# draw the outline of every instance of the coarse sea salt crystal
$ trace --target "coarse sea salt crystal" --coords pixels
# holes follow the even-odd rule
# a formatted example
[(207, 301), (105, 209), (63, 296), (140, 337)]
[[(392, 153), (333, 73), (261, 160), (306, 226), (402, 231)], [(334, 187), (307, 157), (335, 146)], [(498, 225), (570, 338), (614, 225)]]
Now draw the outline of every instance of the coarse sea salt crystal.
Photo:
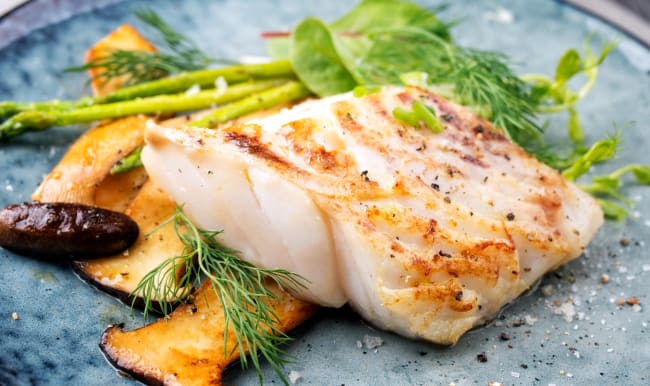
[(301, 379), (302, 379), (302, 375), (297, 371), (291, 370), (289, 373), (288, 377), (291, 384), (297, 384), (295, 383)]
[(530, 315), (525, 315), (525, 318), (524, 318), (527, 325), (532, 326), (537, 322), (538, 318), (536, 318)]
[(374, 349), (379, 347), (383, 345), (383, 343), (384, 343), (382, 338), (378, 336), (375, 336), (365, 335), (363, 339), (364, 346), (368, 349)]
[(573, 319), (576, 314), (575, 308), (573, 303), (569, 302), (565, 302), (554, 310), (555, 315), (562, 315), (565, 321), (569, 323), (573, 321)]

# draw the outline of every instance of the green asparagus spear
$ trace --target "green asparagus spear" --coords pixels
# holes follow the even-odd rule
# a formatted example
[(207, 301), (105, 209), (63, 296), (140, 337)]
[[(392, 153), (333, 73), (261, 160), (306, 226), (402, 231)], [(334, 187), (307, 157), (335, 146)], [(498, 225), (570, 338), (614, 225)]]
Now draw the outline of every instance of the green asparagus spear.
[[(191, 123), (192, 126), (212, 128), (220, 124), (253, 112), (268, 108), (308, 96), (311, 92), (301, 83), (294, 80), (283, 85), (254, 94), (242, 99), (223, 106), (202, 119)], [(139, 157), (143, 147), (141, 145), (117, 163), (111, 170), (111, 174), (116, 174), (128, 172), (143, 165)]]
[(293, 76), (293, 71), (291, 65), (288, 60), (282, 60), (261, 64), (238, 65), (213, 69), (202, 70), (191, 72), (181, 73), (177, 75), (120, 89), (103, 97), (94, 97), (95, 103), (109, 103), (133, 99), (137, 97), (143, 97), (180, 92), (186, 90), (195, 85), (202, 87), (214, 87), (215, 82), (219, 77), (223, 77), (228, 83), (245, 81), (254, 78), (265, 78), (286, 77)]
[(281, 86), (275, 87), (230, 103), (216, 110), (199, 120), (191, 123), (191, 126), (212, 128), (220, 124), (253, 112), (268, 108), (308, 96), (311, 92), (301, 82), (295, 81), (291, 81)]
[(28, 103), (8, 101), (0, 102), (0, 122), (5, 119), (24, 111), (40, 111), (63, 110), (67, 110), (75, 108), (87, 107), (93, 104), (93, 100), (89, 96), (75, 101), (68, 101), (54, 100), (43, 102), (34, 102)]
[(64, 126), (74, 124), (90, 122), (103, 119), (114, 118), (137, 114), (152, 114), (166, 112), (175, 112), (201, 109), (243, 98), (249, 95), (284, 83), (287, 79), (271, 79), (238, 84), (229, 87), (222, 92), (218, 92), (214, 89), (201, 91), (193, 95), (183, 94), (157, 96), (99, 105), (64, 111), (57, 110), (43, 111), (25, 111), (13, 116), (0, 125), (0, 140), (6, 140), (30, 131), (40, 131), (52, 126)]
[(112, 175), (114, 175), (128, 172), (139, 167), (143, 165), (140, 157), (143, 147), (144, 146), (139, 146), (119, 161), (111, 168), (110, 173)]
[(292, 67), (287, 59), (273, 62), (261, 64), (240, 65), (182, 73), (177, 75), (128, 87), (122, 88), (105, 96), (87, 97), (74, 101), (61, 101), (57, 100), (32, 103), (24, 103), (9, 101), (0, 102), (0, 120), (8, 118), (21, 112), (33, 111), (69, 110), (97, 105), (129, 100), (141, 97), (148, 97), (158, 95), (178, 93), (186, 90), (195, 85), (205, 88), (213, 88), (216, 80), (222, 76), (227, 83), (241, 82), (252, 78), (258, 79), (293, 76)]

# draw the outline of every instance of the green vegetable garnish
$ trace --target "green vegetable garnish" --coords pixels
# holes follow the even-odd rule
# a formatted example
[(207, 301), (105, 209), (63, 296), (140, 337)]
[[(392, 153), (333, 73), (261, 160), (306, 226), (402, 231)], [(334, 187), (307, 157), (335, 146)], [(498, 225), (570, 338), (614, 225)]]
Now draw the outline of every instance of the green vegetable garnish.
[(0, 124), (0, 141), (9, 139), (29, 131), (38, 131), (46, 129), (52, 126), (63, 126), (80, 123), (86, 123), (102, 119), (122, 117), (137, 114), (155, 114), (165, 112), (172, 112), (204, 109), (214, 105), (229, 102), (243, 98), (257, 92), (285, 83), (287, 79), (283, 80), (273, 79), (242, 83), (229, 87), (221, 93), (214, 89), (200, 91), (194, 94), (163, 95), (105, 104), (94, 105), (70, 110), (25, 111), (15, 115)]
[[(135, 11), (136, 16), (143, 22), (154, 29), (162, 38), (158, 45), (165, 48), (162, 52), (151, 52), (116, 49), (104, 56), (99, 57), (83, 65), (65, 69), (66, 72), (78, 72), (101, 67), (103, 71), (94, 77), (105, 82), (113, 78), (124, 76), (126, 77), (125, 85), (131, 85), (161, 78), (169, 75), (186, 71), (193, 71), (201, 69), (217, 61), (206, 54), (193, 42), (184, 35), (175, 30), (157, 14), (152, 9), (143, 9)], [(231, 61), (218, 60), (222, 62), (233, 62)]]
[(394, 117), (398, 120), (410, 126), (418, 128), (424, 126), (430, 129), (434, 133), (439, 133), (443, 131), (444, 127), (437, 117), (434, 109), (430, 106), (424, 104), (417, 100), (413, 102), (412, 111), (397, 107), (392, 111)]
[(139, 146), (131, 152), (126, 156), (117, 162), (110, 170), (110, 174), (113, 175), (121, 174), (143, 166), (141, 159), (141, 153), (144, 146)]
[[(266, 302), (280, 299), (273, 291), (269, 290), (268, 283), (273, 281), (280, 289), (304, 288), (304, 280), (301, 276), (282, 269), (265, 269), (259, 268), (239, 258), (238, 252), (221, 244), (218, 238), (222, 231), (210, 231), (198, 228), (179, 207), (171, 218), (159, 226), (161, 227), (172, 222), (177, 235), (186, 248), (181, 255), (172, 257), (164, 261), (145, 276), (132, 293), (133, 297), (141, 296), (145, 304), (144, 312), (160, 311), (165, 315), (170, 313), (174, 304), (179, 302), (189, 294), (190, 288), (199, 286), (203, 277), (209, 280), (223, 308), (226, 326), (224, 340), (228, 342), (228, 327), (232, 328), (235, 334), (237, 343), (234, 347), (224, 347), (224, 355), (228, 356), (238, 350), (242, 366), (247, 368), (249, 359), (258, 372), (261, 384), (262, 380), (259, 356), (264, 357), (284, 383), (289, 384), (282, 371), (282, 367), (287, 361), (285, 353), (278, 345), (292, 340), (277, 327), (281, 321)], [(176, 273), (179, 267), (183, 268), (179, 278)], [(250, 359), (246, 354), (246, 348), (250, 354)]]

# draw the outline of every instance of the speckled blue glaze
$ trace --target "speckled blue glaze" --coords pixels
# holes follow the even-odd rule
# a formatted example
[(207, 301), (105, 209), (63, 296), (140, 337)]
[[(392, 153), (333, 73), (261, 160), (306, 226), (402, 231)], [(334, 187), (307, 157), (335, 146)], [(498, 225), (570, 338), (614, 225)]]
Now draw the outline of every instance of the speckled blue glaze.
[[(506, 384), (575, 385), (615, 384), (650, 385), (650, 249), (650, 189), (631, 186), (625, 193), (635, 201), (632, 218), (623, 223), (607, 223), (581, 258), (542, 279), (541, 286), (551, 285), (555, 293), (545, 298), (539, 290), (520, 299), (491, 324), (466, 334), (456, 346), (447, 349), (409, 340), (370, 327), (348, 310), (326, 310), (292, 333), (297, 340), (286, 348), (297, 360), (286, 368), (301, 373), (300, 385), (380, 385), (485, 384), (491, 380)], [(100, 335), (109, 323), (125, 323), (128, 329), (143, 325), (142, 317), (124, 305), (78, 280), (67, 266), (33, 261), (0, 249), (0, 385), (132, 385), (136, 382), (119, 376), (105, 361), (97, 346)], [(607, 169), (630, 162), (650, 163), (650, 126), (650, 52), (607, 25), (562, 4), (550, 0), (522, 1), (512, 0), (470, 1), (451, 1), (446, 16), (465, 20), (454, 32), (460, 44), (507, 52), (520, 66), (521, 72), (549, 73), (565, 48), (580, 46), (584, 37), (593, 31), (622, 43), (602, 67), (599, 82), (579, 108), (591, 140), (613, 131), (612, 122), (637, 121), (624, 130), (622, 155)], [(0, 20), (0, 100), (40, 100), (54, 98), (76, 98), (89, 92), (83, 75), (62, 74), (60, 69), (79, 63), (85, 48), (122, 22), (136, 22), (131, 13), (147, 1), (42, 1), (32, 2)], [(156, 0), (157, 12), (216, 56), (235, 58), (247, 54), (264, 55), (264, 44), (258, 36), (261, 31), (287, 28), (308, 14), (330, 19), (345, 12), (350, 2), (313, 0), (237, 1)], [(26, 200), (43, 177), (84, 127), (72, 127), (25, 136), (0, 147), (0, 206)], [(553, 312), (552, 302), (572, 298), (578, 313), (570, 324)], [(235, 368), (226, 373), (225, 384), (257, 384), (256, 373)], [(384, 345), (373, 351), (356, 346), (366, 334), (383, 338)], [(512, 23), (498, 23), (487, 16), (499, 6), (510, 11), (514, 17)], [(643, 310), (616, 306), (613, 299), (638, 296)], [(270, 369), (264, 367), (266, 383), (280, 383)], [(551, 121), (551, 130), (562, 131), (563, 118)], [(612, 280), (603, 286), (599, 276), (605, 272)], [(486, 353), (487, 363), (477, 361), (478, 353)], [(618, 244), (621, 238), (632, 240), (628, 247)], [(12, 321), (11, 312), (17, 312), (21, 319)], [(520, 325), (527, 315), (531, 325)], [(504, 333), (510, 338), (506, 341), (499, 337)]]

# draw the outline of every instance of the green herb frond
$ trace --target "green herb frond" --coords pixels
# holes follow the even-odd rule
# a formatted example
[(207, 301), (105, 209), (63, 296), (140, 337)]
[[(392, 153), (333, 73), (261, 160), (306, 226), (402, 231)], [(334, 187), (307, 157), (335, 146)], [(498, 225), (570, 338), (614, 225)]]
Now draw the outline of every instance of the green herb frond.
[[(218, 237), (222, 232), (201, 229), (194, 225), (180, 207), (173, 217), (162, 225), (173, 222), (176, 233), (185, 247), (182, 255), (167, 259), (143, 278), (132, 295), (143, 297), (145, 308), (145, 315), (151, 311), (159, 311), (166, 315), (172, 310), (174, 304), (179, 302), (189, 294), (189, 288), (198, 286), (203, 278), (209, 281), (222, 306), (225, 320), (225, 332), (224, 341), (228, 341), (229, 326), (235, 334), (237, 344), (233, 347), (224, 347), (224, 355), (227, 356), (239, 350), (242, 367), (249, 367), (249, 360), (256, 369), (262, 382), (260, 356), (265, 358), (286, 385), (287, 382), (282, 371), (283, 365), (290, 362), (279, 345), (292, 340), (278, 327), (281, 321), (269, 303), (279, 300), (279, 296), (268, 287), (271, 282), (281, 289), (304, 288), (304, 278), (298, 275), (282, 269), (262, 269), (237, 257), (238, 252), (221, 244)], [(182, 274), (176, 277), (180, 266)], [(249, 359), (246, 354), (247, 349), (251, 355)]]
[(199, 70), (216, 61), (203, 52), (199, 47), (186, 36), (176, 31), (156, 13), (150, 9), (143, 9), (135, 12), (137, 17), (156, 31), (161, 38), (155, 40), (161, 48), (161, 52), (153, 52), (116, 49), (103, 56), (98, 57), (86, 64), (65, 69), (66, 72), (76, 72), (99, 68), (104, 70), (93, 78), (105, 82), (118, 77), (125, 77), (125, 86), (153, 80), (184, 71), (192, 71)]
[(460, 47), (422, 29), (409, 27), (378, 31), (369, 35), (373, 45), (360, 65), (360, 71), (368, 81), (376, 84), (389, 83), (399, 83), (400, 76), (406, 73), (422, 72), (427, 74), (427, 82), (447, 97), (470, 108), (479, 115), (490, 120), (509, 137), (519, 143), (538, 138), (542, 130), (535, 121), (535, 101), (531, 98), (528, 85), (513, 72), (506, 56), (495, 52), (471, 49)]

